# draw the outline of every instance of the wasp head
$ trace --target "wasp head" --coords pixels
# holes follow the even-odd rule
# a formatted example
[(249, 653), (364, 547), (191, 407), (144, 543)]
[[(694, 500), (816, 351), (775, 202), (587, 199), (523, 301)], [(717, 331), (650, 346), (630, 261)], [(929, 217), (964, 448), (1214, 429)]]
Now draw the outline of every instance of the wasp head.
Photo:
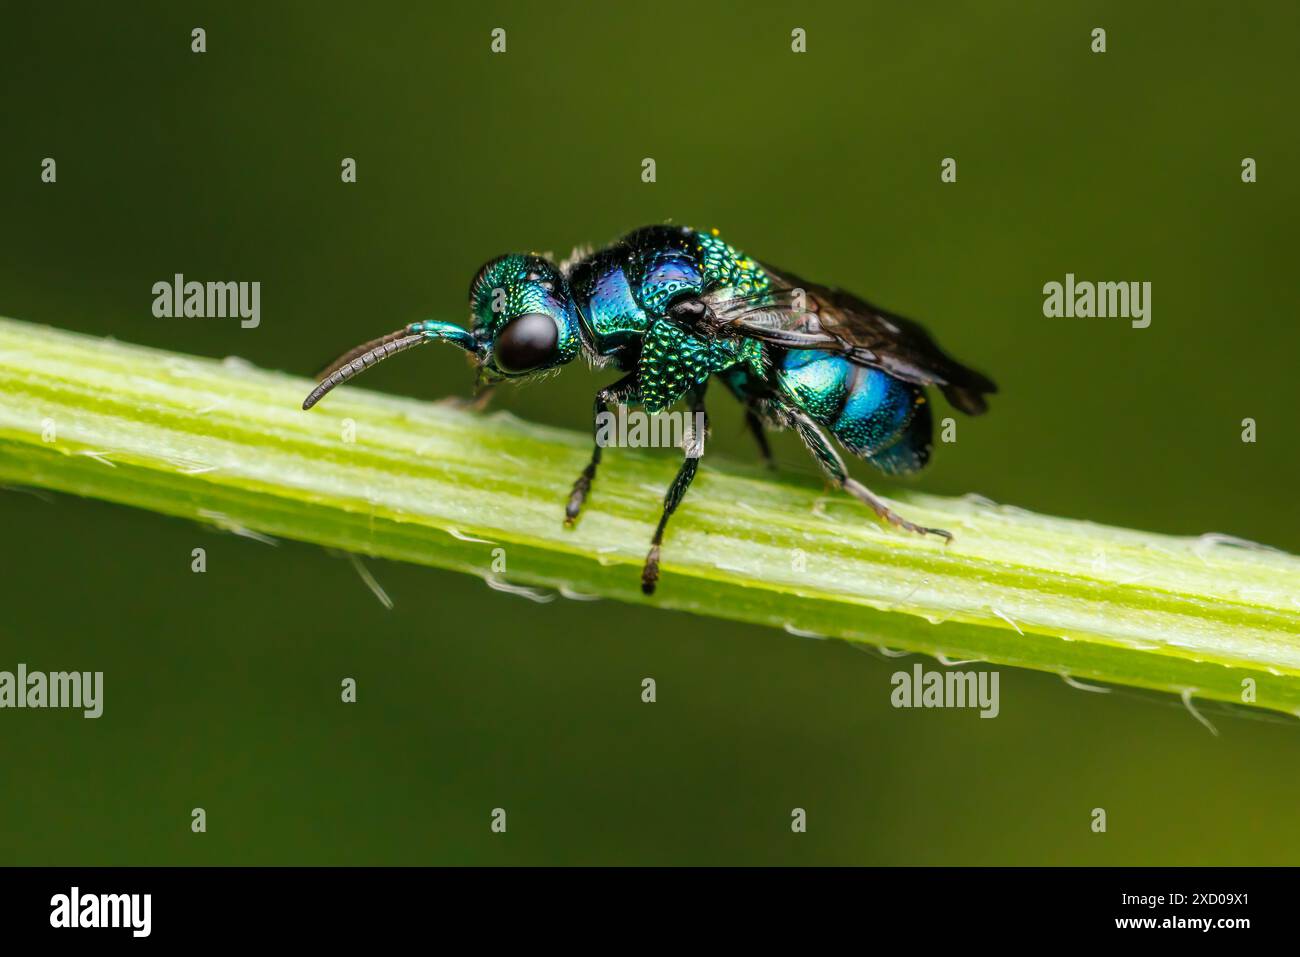
[(491, 260), (482, 267), (471, 285), (469, 298), (473, 322), (472, 335), (481, 348), (477, 356), (482, 380), (489, 382), (523, 378), (566, 364), (576, 356), (581, 346), (577, 312), (564, 277), (554, 263), (537, 255), (510, 254)]

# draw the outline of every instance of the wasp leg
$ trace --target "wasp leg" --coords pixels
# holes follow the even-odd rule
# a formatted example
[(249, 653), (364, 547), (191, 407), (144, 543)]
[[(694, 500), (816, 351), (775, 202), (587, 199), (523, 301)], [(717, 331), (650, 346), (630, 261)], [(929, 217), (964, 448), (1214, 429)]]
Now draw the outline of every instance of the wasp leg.
[(655, 532), (643, 569), (642, 578), (642, 592), (647, 595), (653, 594), (659, 577), (659, 560), (664, 533), (669, 519), (679, 505), (695, 476), (702, 453), (704, 436), (708, 423), (707, 414), (704, 407), (702, 389), (692, 394), (692, 420), (687, 438), (686, 457), (665, 496), (663, 511)]
[(723, 383), (744, 408), (746, 425), (758, 447), (761, 459), (768, 468), (775, 469), (776, 465), (766, 434), (764, 417), (759, 412), (759, 406), (754, 397), (747, 389), (732, 379), (722, 376)]
[(805, 414), (787, 406), (785, 410), (792, 420), (799, 434), (829, 478), (836, 486), (870, 507), (880, 519), (912, 532), (923, 534), (934, 534), (950, 541), (953, 536), (946, 530), (920, 526), (898, 515), (868, 489), (849, 475), (842, 458), (816, 424)]
[(772, 470), (777, 468), (766, 434), (763, 421), (752, 406), (747, 406), (745, 414), (747, 427), (753, 436), (759, 448), (760, 456), (765, 466)]
[(638, 387), (636, 373), (631, 373), (596, 394), (593, 409), (593, 435), (596, 439), (591, 460), (574, 484), (565, 511), (565, 525), (573, 525), (580, 512), (589, 492), (601, 459), (602, 449), (598, 438), (601, 414), (609, 412), (609, 404), (630, 398), (636, 394)]

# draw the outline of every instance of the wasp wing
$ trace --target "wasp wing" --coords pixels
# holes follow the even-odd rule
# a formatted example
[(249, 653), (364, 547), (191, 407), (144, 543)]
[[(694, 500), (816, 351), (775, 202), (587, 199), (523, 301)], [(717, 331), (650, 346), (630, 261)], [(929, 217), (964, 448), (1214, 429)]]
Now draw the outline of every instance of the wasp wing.
[(820, 350), (837, 353), (857, 364), (874, 367), (905, 381), (939, 387), (953, 406), (970, 415), (980, 414), (988, 408), (984, 396), (998, 391), (993, 381), (949, 357), (919, 324), (873, 305), (849, 293), (805, 281), (793, 275), (764, 265), (772, 286), (764, 292), (733, 298), (721, 291), (702, 297), (720, 334), (754, 338), (783, 348)]

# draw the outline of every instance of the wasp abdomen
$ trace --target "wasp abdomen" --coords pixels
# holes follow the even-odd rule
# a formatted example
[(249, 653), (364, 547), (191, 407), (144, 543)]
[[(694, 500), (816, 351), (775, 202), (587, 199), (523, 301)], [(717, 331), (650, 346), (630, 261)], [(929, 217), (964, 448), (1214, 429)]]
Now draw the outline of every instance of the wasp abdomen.
[(924, 390), (873, 368), (854, 364), (839, 356), (815, 350), (792, 350), (781, 356), (775, 377), (780, 392), (819, 424), (830, 430), (845, 448), (891, 474), (901, 474), (918, 470), (927, 463), (932, 441), (931, 417)]

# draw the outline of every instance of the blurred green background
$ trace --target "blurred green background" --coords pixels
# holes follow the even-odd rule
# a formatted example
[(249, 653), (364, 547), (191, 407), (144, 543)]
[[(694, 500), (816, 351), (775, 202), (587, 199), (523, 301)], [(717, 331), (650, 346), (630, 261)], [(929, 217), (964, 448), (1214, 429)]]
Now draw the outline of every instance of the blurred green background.
[[(713, 227), (753, 254), (922, 319), (951, 352), (994, 376), (1003, 388), (987, 418), (966, 421), (918, 484), (1063, 515), (1181, 534), (1222, 531), (1298, 551), (1296, 418), (1297, 10), (1294, 4), (702, 4), (6, 3), (0, 12), (0, 315), (308, 374), (343, 348), (421, 317), (464, 318), (466, 286), (482, 260), (515, 248), (566, 252), (657, 220)], [(376, 561), (367, 563), (397, 604), (385, 612), (345, 559), (289, 542), (275, 548), (160, 516), (95, 502), (1, 492), (0, 668), (104, 670), (105, 714), (95, 722), (67, 712), (0, 712), (0, 863), (805, 863), (1106, 864), (1295, 863), (1300, 855), (1300, 725), (1218, 713), (1215, 739), (1172, 698), (1074, 691), (1052, 675), (1002, 671), (1001, 715), (891, 709), (889, 675), (912, 664), (759, 628), (610, 603), (527, 603), (468, 577)], [(1044, 319), (1041, 286), (1069, 271), (1083, 279), (1152, 281), (1152, 325), (1140, 331), (1119, 320)], [(262, 324), (153, 318), (150, 286), (173, 275), (262, 282)], [(555, 381), (501, 396), (500, 405), (532, 419), (584, 429), (601, 375), (576, 367)], [(366, 386), (433, 398), (468, 392), (471, 374), (454, 350), (431, 350), (371, 373)], [(714, 401), (714, 453), (753, 456), (736, 408)], [(813, 471), (794, 439), (780, 436), (778, 455), (789, 468)], [(339, 703), (342, 677), (359, 680), (358, 704)], [(491, 808), (508, 809), (508, 834), (489, 832)], [(208, 574), (190, 573), (190, 549), (208, 549)], [(340, 183), (341, 158), (357, 158), (358, 184)], [(208, 53), (190, 53), (191, 28), (206, 28)], [(794, 806), (808, 809), (808, 833), (790, 833)], [(56, 186), (38, 180), (45, 156), (58, 160)], [(640, 702), (642, 677), (658, 680), (658, 703)], [(1240, 182), (1244, 156), (1258, 160), (1259, 183)], [(941, 185), (939, 164), (956, 157), (959, 181)], [(1090, 832), (1092, 808), (1108, 810), (1108, 833)], [(194, 806), (207, 809), (208, 833), (190, 833)], [(1240, 441), (1242, 418), (1258, 420), (1258, 443)], [(1095, 26), (1108, 30), (1108, 52), (1089, 52)], [(808, 53), (790, 52), (792, 28), (806, 29)], [(507, 53), (488, 51), (494, 27), (507, 30)], [(657, 160), (657, 183), (640, 181), (642, 158)]]

